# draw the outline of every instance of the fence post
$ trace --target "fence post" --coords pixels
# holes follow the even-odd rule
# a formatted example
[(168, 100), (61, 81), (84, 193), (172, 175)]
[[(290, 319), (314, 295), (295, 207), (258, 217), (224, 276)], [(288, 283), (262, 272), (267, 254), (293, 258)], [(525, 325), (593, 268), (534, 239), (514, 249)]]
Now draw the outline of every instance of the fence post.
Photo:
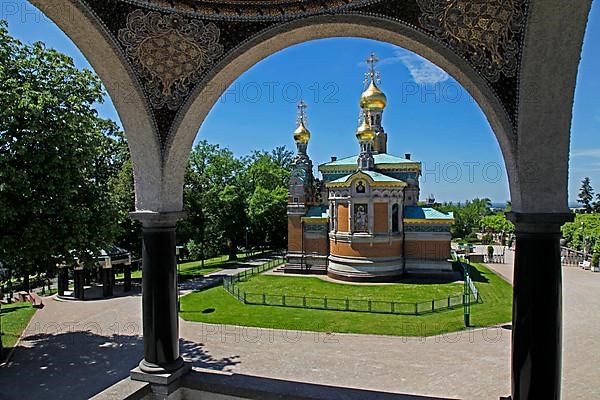
[(371, 312), (372, 310), (372, 302), (370, 298), (368, 301), (368, 311)]
[(448, 302), (447, 307), (450, 308), (451, 303), (450, 296), (448, 296)]
[(435, 311), (435, 299), (433, 299), (432, 302), (432, 311)]
[(265, 293), (262, 293), (262, 304), (265, 305), (266, 305), (266, 297)]
[(418, 303), (415, 303), (415, 315), (418, 315)]
[(392, 314), (395, 313), (395, 303), (393, 302), (391, 302), (391, 312)]
[(303, 296), (303, 307), (306, 308), (306, 296)]
[(349, 300), (347, 297), (345, 300), (345, 308), (347, 312), (349, 309)]
[(282, 305), (285, 306), (286, 306), (286, 297), (284, 293), (282, 296)]
[(328, 308), (327, 299), (328, 298), (324, 297), (324, 308), (326, 309)]
[(243, 294), (244, 299), (243, 300), (244, 304), (247, 304), (247, 293), (245, 290)]

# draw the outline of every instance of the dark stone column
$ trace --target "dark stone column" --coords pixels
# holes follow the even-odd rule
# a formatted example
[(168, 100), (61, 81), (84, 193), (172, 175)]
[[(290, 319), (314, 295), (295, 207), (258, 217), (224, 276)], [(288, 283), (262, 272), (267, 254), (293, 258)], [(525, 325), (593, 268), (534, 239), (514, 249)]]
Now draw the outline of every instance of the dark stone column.
[(124, 292), (128, 292), (131, 291), (131, 264), (126, 264), (124, 267)]
[(175, 371), (185, 365), (179, 354), (179, 342), (176, 276), (177, 269), (176, 262), (176, 252), (175, 227), (177, 220), (183, 217), (184, 213), (158, 213), (143, 212), (132, 213), (132, 217), (142, 222), (143, 232), (142, 266), (143, 270), (142, 289), (144, 352), (144, 358), (140, 363), (140, 369), (147, 373), (162, 373)]
[(102, 279), (103, 291), (103, 296), (105, 297), (109, 297), (113, 295), (113, 290), (112, 273), (113, 269), (111, 268), (101, 268)]
[(63, 296), (65, 291), (68, 290), (68, 269), (65, 267), (60, 267), (58, 271), (57, 283), (58, 295)]
[(74, 271), (74, 297), (78, 299), (83, 300), (84, 298), (84, 272), (83, 268), (78, 269), (77, 267)]
[(560, 253), (560, 226), (564, 223), (573, 220), (573, 214), (551, 214), (513, 213), (506, 214), (516, 227), (516, 243), (513, 287), (512, 371), (512, 400), (559, 400), (561, 396), (562, 315), (562, 277)]

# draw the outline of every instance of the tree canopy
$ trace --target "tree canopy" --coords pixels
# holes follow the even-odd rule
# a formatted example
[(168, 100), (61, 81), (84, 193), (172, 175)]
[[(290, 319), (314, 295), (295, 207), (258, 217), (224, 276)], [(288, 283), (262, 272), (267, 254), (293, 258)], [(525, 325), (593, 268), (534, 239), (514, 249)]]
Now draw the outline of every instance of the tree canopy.
[(464, 238), (480, 229), (480, 225), (482, 218), (492, 214), (491, 207), (491, 200), (487, 198), (480, 199), (477, 198), (467, 201), (463, 204), (444, 203), (435, 207), (444, 212), (453, 212), (455, 220), (452, 229), (452, 236), (458, 238)]
[(236, 158), (230, 150), (201, 140), (193, 149), (186, 175), (184, 191), (184, 204), (189, 216), (179, 224), (178, 240), (186, 244), (193, 258), (209, 257), (226, 252), (234, 259), (240, 246), (269, 247), (284, 247), (287, 233), (286, 217), (287, 197), (287, 185), (290, 173), (293, 154), (281, 146), (270, 152), (256, 151), (246, 157)]
[(592, 212), (595, 206), (593, 202), (594, 198), (594, 191), (591, 185), (590, 177), (585, 177), (581, 183), (581, 187), (579, 193), (578, 201), (583, 207), (586, 212)]
[(22, 43), (9, 36), (5, 23), (0, 21), (0, 129), (0, 220), (3, 227), (0, 237), (0, 260), (23, 274), (51, 269), (58, 263), (91, 262), (101, 248), (113, 241), (118, 234), (118, 227), (115, 223), (118, 211), (110, 191), (112, 177), (118, 174), (128, 156), (126, 145), (118, 128), (113, 122), (99, 118), (94, 104), (102, 102), (104, 93), (101, 83), (92, 71), (76, 69), (72, 59), (37, 42), (30, 45)]

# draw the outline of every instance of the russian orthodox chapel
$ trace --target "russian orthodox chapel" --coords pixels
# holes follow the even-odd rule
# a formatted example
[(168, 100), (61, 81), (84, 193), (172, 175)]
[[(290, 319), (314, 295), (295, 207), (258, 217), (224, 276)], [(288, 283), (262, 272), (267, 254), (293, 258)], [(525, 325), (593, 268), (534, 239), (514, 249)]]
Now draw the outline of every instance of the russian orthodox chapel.
[(388, 99), (378, 86), (380, 79), (375, 67), (377, 59), (372, 53), (367, 61), (369, 69), (365, 77), (365, 89), (360, 98), (360, 121), (356, 133), (360, 151), (357, 155), (340, 159), (332, 157), (331, 161), (317, 167), (323, 179), (316, 179), (313, 174), (313, 165), (307, 151), (311, 135), (307, 127), (306, 104), (302, 101), (299, 106), (297, 125), (294, 135), (297, 151), (289, 184), (288, 213), (288, 264), (284, 267), (285, 272), (324, 273), (335, 279), (354, 281), (385, 281), (397, 279), (408, 273), (450, 272), (450, 227), (453, 222), (453, 213), (443, 213), (432, 208), (419, 205), (421, 165), (407, 154), (402, 158), (388, 153), (387, 143), (388, 135), (381, 124)]

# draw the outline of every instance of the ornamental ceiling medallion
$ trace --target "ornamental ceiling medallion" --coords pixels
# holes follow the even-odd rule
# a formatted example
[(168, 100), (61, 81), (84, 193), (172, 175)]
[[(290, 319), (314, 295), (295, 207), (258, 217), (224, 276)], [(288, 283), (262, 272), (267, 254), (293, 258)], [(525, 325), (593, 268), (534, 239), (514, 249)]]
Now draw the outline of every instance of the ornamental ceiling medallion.
[(454, 49), (469, 60), (481, 74), (491, 82), (498, 82), (501, 72), (507, 77), (515, 77), (518, 67), (519, 45), (519, 37), (525, 21), (522, 0), (416, 0), (423, 13), (419, 19), (423, 28), (431, 32), (437, 37), (444, 40)]
[(175, 14), (163, 15), (157, 12), (145, 12), (139, 9), (130, 13), (127, 18), (127, 27), (119, 30), (119, 38), (125, 48), (126, 53), (144, 79), (144, 88), (154, 109), (161, 109), (165, 107), (171, 110), (177, 110), (185, 99), (203, 72), (209, 68), (217, 58), (223, 54), (223, 47), (219, 42), (220, 32), (215, 24), (183, 18)]

